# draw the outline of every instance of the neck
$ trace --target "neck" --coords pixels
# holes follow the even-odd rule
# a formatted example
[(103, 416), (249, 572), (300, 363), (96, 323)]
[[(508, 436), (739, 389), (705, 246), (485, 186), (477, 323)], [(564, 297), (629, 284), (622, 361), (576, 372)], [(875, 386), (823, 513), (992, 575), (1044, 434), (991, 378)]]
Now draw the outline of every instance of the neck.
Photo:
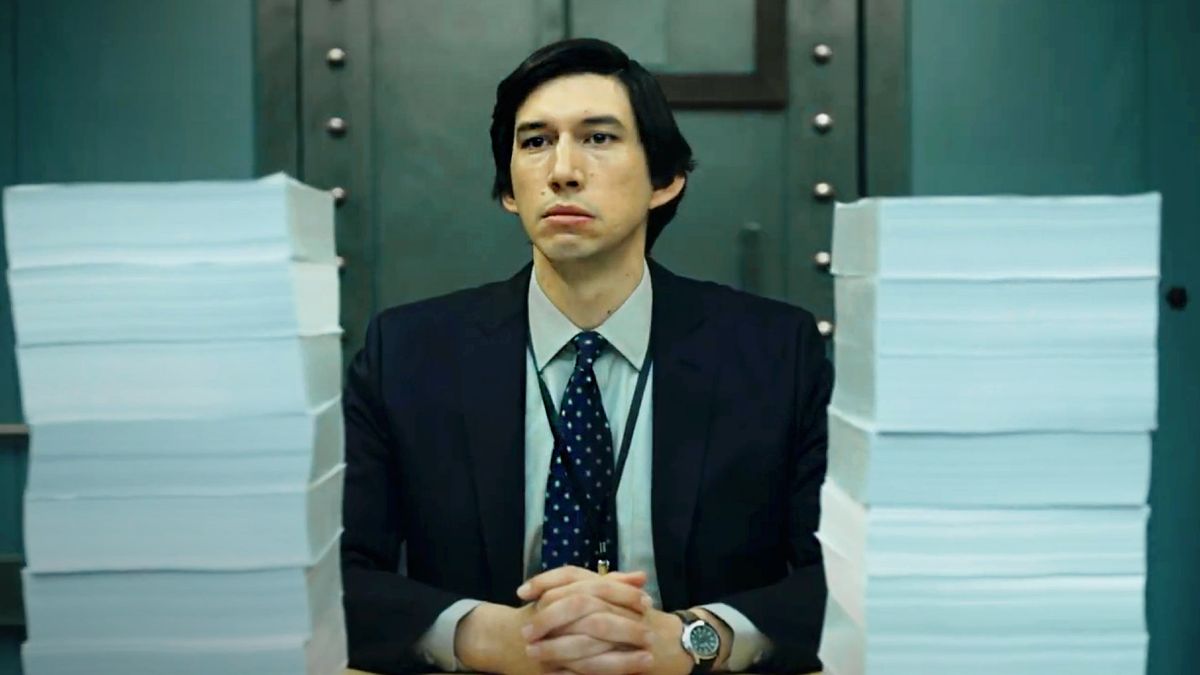
[(625, 302), (641, 282), (645, 267), (643, 254), (627, 255), (617, 260), (552, 262), (534, 248), (534, 272), (540, 287), (550, 301), (574, 324), (582, 330), (590, 330), (599, 326)]

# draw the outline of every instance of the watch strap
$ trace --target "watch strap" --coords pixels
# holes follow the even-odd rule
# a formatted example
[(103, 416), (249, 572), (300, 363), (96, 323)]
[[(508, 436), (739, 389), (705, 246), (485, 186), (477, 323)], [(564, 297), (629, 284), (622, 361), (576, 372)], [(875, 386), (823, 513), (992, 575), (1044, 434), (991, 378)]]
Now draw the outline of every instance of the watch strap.
[(683, 636), (686, 632), (687, 627), (692, 624), (698, 622), (704, 623), (715, 631), (715, 627), (695, 613), (689, 610), (677, 610), (672, 613), (680, 618), (683, 623), (685, 633), (681, 633), (681, 643), (686, 652), (693, 658), (694, 666), (691, 672), (694, 674), (699, 674), (710, 673), (719, 655), (716, 655), (708, 658), (700, 657), (693, 652), (689, 645), (683, 642)]

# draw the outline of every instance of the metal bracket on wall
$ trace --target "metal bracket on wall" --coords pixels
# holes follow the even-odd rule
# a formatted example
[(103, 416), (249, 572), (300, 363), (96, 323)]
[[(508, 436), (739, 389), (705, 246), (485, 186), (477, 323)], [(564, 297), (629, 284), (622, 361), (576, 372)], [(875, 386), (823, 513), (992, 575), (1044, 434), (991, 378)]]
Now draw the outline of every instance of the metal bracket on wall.
[(756, 222), (748, 222), (741, 226), (738, 235), (738, 244), (740, 251), (739, 273), (741, 290), (752, 293), (762, 294), (762, 226)]
[(0, 558), (0, 628), (13, 627), (21, 627), (25, 625), (21, 578), (21, 572), (24, 562), (21, 556), (14, 554), (2, 554)]
[[(0, 509), (14, 516), (20, 512), (24, 480), (24, 468), (28, 450), (29, 428), (23, 424), (0, 424), (0, 452), (10, 455), (8, 461), (15, 461), (17, 470), (11, 473), (5, 472), (13, 482), (7, 483), (12, 490), (6, 490), (1, 496), (6, 503)], [(23, 627), (25, 622), (22, 593), (21, 571), (24, 565), (23, 557), (15, 552), (0, 553), (0, 628)], [(5, 527), (19, 527), (19, 518), (4, 524)]]
[(0, 437), (27, 437), (29, 433), (29, 429), (27, 425), (21, 424), (0, 424)]
[(1168, 291), (1165, 298), (1169, 307), (1174, 310), (1181, 311), (1187, 307), (1189, 299), (1187, 289), (1182, 286), (1173, 286)]

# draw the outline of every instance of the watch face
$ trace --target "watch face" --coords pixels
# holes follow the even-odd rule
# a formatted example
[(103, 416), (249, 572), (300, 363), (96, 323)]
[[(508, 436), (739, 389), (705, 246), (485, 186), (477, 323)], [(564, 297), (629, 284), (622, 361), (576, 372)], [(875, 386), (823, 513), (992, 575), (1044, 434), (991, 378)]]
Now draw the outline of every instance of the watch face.
[(690, 634), (690, 643), (695, 653), (701, 658), (707, 659), (716, 657), (719, 651), (719, 636), (715, 629), (704, 622), (694, 626)]

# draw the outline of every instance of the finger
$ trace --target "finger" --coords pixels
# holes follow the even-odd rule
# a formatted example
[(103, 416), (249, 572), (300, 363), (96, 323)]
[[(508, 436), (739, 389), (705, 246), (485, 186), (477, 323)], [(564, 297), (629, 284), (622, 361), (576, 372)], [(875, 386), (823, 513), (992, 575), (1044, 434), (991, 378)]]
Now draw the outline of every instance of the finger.
[(646, 672), (653, 666), (654, 660), (650, 652), (642, 650), (633, 651), (610, 651), (563, 664), (568, 670), (581, 675), (623, 675)]
[[(517, 596), (524, 600), (531, 601), (539, 597), (547, 590), (587, 579), (600, 578), (598, 573), (583, 568), (572, 566), (564, 566), (535, 576), (528, 580), (517, 589)], [(604, 577), (641, 588), (648, 580), (647, 573), (641, 571), (631, 572), (613, 572), (608, 574)]]
[[(608, 607), (599, 609), (597, 613), (609, 613), (629, 620), (635, 622), (642, 622), (646, 619), (644, 614), (633, 612), (625, 608), (609, 605)], [(562, 634), (571, 624), (550, 631), (547, 635), (551, 635)]]
[(612, 605), (622, 607), (641, 614), (654, 605), (649, 595), (637, 587), (615, 580), (608, 580), (607, 576), (603, 577), (598, 576), (594, 578), (575, 582), (549, 590), (543, 593), (538, 601), (539, 606), (546, 606), (571, 595), (582, 594), (597, 597)]
[(598, 576), (594, 572), (580, 567), (567, 565), (538, 574), (524, 582), (517, 590), (518, 597), (527, 601), (538, 597), (548, 589), (588, 578), (593, 575)]
[(605, 612), (595, 612), (554, 631), (558, 635), (581, 634), (610, 643), (632, 648), (651, 647), (656, 637), (642, 617), (628, 618)]
[[(518, 597), (526, 601), (531, 601), (536, 599), (547, 590), (586, 579), (601, 577), (596, 572), (575, 566), (564, 566), (534, 576), (521, 585), (517, 590)], [(646, 573), (641, 571), (631, 572), (611, 572), (604, 577), (639, 587), (646, 585), (647, 577)]]
[(628, 618), (609, 611), (606, 603), (594, 597), (576, 595), (561, 600), (543, 610), (535, 613), (528, 627), (527, 642), (536, 642), (555, 630), (560, 634), (583, 634), (610, 642), (625, 644), (635, 647), (649, 646), (653, 637), (642, 616)]
[(529, 657), (538, 661), (554, 663), (559, 663), (576, 660), (600, 654), (614, 648), (613, 644), (588, 635), (578, 634), (572, 634), (556, 637), (551, 637), (527, 646), (526, 650)]
[(648, 576), (646, 572), (642, 571), (632, 571), (628, 572), (610, 572), (605, 575), (596, 575), (603, 578), (610, 579), (623, 583), (635, 586), (639, 588), (644, 587), (648, 580)]
[(596, 612), (607, 612), (611, 606), (598, 598), (587, 595), (573, 595), (544, 606), (535, 605), (533, 614), (528, 624), (522, 628), (522, 634), (529, 643), (543, 638), (548, 633)]

